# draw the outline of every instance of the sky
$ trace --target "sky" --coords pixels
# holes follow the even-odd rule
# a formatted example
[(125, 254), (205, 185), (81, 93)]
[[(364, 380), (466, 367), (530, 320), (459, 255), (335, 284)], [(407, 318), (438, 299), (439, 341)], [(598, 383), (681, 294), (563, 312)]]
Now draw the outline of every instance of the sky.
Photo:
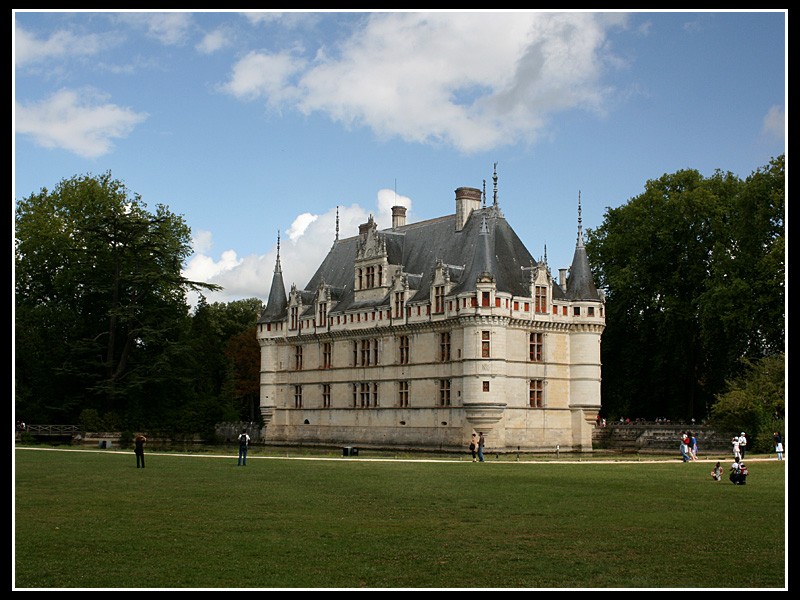
[(192, 253), (184, 268), (186, 278), (222, 285), (223, 291), (205, 294), (209, 303), (268, 297), (279, 247), (285, 285), (303, 289), (337, 237), (344, 238), (356, 235), (371, 214), (381, 228), (391, 227), (391, 206), (406, 205), (408, 224), (455, 213), (455, 188), (485, 188), (488, 203), (495, 194), (506, 219), (535, 258), (546, 258), (553, 274), (570, 266), (577, 239), (579, 212), (583, 231), (601, 226), (608, 211), (643, 193), (647, 182), (686, 168), (710, 177), (719, 169), (744, 179), (786, 151), (788, 11), (770, 11), (634, 12), (428, 11), (424, 12), (42, 11), (12, 10), (12, 183), (15, 202), (73, 177), (109, 173), (154, 212), (158, 204), (183, 217), (192, 232)]

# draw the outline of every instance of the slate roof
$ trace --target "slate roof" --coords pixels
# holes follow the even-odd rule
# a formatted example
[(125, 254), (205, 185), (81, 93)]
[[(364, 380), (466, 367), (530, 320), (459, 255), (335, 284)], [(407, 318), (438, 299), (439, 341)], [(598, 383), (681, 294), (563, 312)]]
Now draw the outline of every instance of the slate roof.
[[(530, 273), (528, 269), (537, 262), (505, 219), (498, 207), (491, 206), (473, 210), (460, 232), (456, 230), (456, 214), (450, 215), (379, 231), (385, 240), (389, 264), (402, 265), (402, 271), (408, 275), (409, 286), (414, 293), (406, 302), (430, 300), (430, 290), (437, 260), (446, 266), (453, 287), (448, 296), (475, 290), (478, 277), (487, 270), (494, 278), (497, 291), (525, 297), (530, 294)], [(354, 267), (360, 235), (336, 240), (323, 261), (301, 293), (304, 304), (312, 304), (314, 293), (321, 283), (332, 287), (333, 302), (327, 314), (359, 308), (389, 307), (389, 295), (378, 301), (354, 302)], [(558, 299), (599, 299), (580, 235), (565, 291), (553, 278), (553, 298)], [(274, 277), (268, 304), (259, 321), (271, 321), (287, 311), (282, 279), (277, 283)], [(308, 310), (311, 314), (314, 309), (311, 305)]]

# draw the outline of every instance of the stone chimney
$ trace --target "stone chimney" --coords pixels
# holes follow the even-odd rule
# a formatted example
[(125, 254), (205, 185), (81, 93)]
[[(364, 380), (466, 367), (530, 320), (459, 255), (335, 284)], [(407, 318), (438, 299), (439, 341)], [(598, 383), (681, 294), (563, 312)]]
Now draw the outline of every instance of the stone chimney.
[(395, 229), (402, 226), (406, 225), (406, 210), (407, 210), (405, 206), (392, 206), (392, 228)]
[(567, 273), (568, 269), (564, 268), (560, 268), (559, 271), (559, 285), (564, 289), (566, 289), (567, 277)]
[(480, 208), (482, 195), (481, 190), (476, 188), (464, 187), (460, 187), (455, 190), (456, 200), (456, 231), (461, 231), (470, 215), (472, 211)]

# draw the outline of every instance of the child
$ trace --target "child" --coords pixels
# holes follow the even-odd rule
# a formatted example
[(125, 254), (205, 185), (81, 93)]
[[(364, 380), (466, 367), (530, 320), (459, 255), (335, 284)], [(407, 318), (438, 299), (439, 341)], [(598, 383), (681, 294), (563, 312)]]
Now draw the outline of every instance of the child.
[(722, 470), (720, 462), (717, 462), (715, 467), (712, 469), (711, 474), (712, 478), (717, 481), (721, 481)]

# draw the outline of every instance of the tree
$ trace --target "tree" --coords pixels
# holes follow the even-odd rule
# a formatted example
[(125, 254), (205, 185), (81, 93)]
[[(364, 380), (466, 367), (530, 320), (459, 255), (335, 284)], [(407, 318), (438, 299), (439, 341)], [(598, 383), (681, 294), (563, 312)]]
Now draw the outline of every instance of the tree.
[(191, 250), (189, 229), (182, 219), (160, 204), (152, 215), (138, 195), (132, 194), (108, 172), (98, 177), (84, 176), (61, 181), (52, 192), (43, 189), (17, 203), (15, 218), (15, 367), (17, 413), (45, 422), (75, 422), (82, 409), (93, 409), (136, 421), (174, 415), (172, 410), (182, 397), (173, 395), (184, 375), (188, 351), (184, 337), (188, 329), (187, 290), (218, 289), (212, 285), (185, 280), (180, 271)]
[(254, 298), (225, 303), (208, 304), (202, 297), (193, 315), (191, 333), (193, 353), (198, 359), (197, 377), (194, 383), (200, 398), (213, 398), (217, 411), (216, 422), (227, 421), (259, 421), (258, 405), (260, 374), (260, 350), (256, 337), (255, 324), (262, 307), (260, 299)]
[(704, 418), (728, 380), (742, 372), (741, 358), (758, 359), (773, 353), (784, 344), (784, 158), (779, 157), (744, 181), (728, 173), (717, 172), (710, 178), (704, 178), (695, 170), (684, 170), (647, 182), (644, 193), (620, 207), (607, 210), (601, 227), (588, 231), (587, 250), (598, 282), (606, 292), (606, 329), (603, 339), (603, 412), (648, 417), (664, 416), (673, 419)]
[(714, 425), (719, 431), (726, 431), (736, 436), (743, 429), (748, 435), (748, 450), (767, 453), (772, 447), (773, 433), (777, 431), (782, 432), (785, 409), (785, 355), (781, 353), (765, 357), (756, 361), (742, 360), (744, 372), (728, 384), (728, 390), (719, 394), (711, 412), (711, 418)]

